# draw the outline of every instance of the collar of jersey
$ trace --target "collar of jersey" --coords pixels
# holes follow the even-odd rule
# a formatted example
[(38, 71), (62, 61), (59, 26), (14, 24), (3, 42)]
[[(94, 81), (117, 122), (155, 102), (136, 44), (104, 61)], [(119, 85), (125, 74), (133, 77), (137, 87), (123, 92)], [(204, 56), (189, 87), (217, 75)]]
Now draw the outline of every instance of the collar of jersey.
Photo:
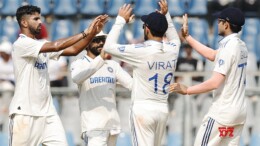
[(150, 45), (155, 45), (159, 44), (162, 45), (162, 42), (157, 41), (153, 40), (148, 40), (143, 43), (147, 46)]
[(230, 39), (234, 37), (238, 37), (238, 34), (237, 33), (233, 33), (225, 37), (221, 40), (218, 42), (221, 44), (223, 44), (230, 40)]
[(93, 59), (87, 55), (84, 55), (84, 59), (85, 59), (89, 62), (91, 62)]
[(20, 35), (19, 33), (19, 36), (28, 37), (26, 35), (21, 33)]

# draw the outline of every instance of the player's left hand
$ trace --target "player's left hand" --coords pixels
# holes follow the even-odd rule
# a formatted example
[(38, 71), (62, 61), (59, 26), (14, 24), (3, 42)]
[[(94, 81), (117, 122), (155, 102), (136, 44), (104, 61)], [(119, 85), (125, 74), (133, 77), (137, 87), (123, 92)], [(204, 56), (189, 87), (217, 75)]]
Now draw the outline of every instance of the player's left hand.
[(174, 83), (172, 84), (171, 84), (169, 88), (170, 88), (170, 93), (174, 92), (175, 93), (180, 93), (178, 94), (186, 95), (187, 93), (187, 89), (188, 87), (182, 84), (178, 83)]
[(185, 14), (183, 16), (183, 24), (181, 29), (182, 35), (185, 39), (188, 35), (189, 37), (188, 23), (188, 16), (189, 15)]
[(108, 15), (104, 14), (106, 15), (100, 15), (94, 19), (87, 29), (86, 29), (83, 31), (87, 34), (89, 33), (91, 34), (95, 34), (95, 35), (99, 33), (103, 28), (105, 24), (108, 20)]
[(100, 31), (101, 33), (101, 31), (103, 28), (105, 24), (108, 20), (108, 15), (104, 14), (105, 15), (101, 15), (101, 17), (100, 17), (98, 22), (96, 23), (95, 28), (95, 34), (98, 34)]
[(124, 18), (126, 22), (126, 23), (130, 22), (134, 19), (134, 15), (132, 13), (133, 7), (132, 9), (131, 4), (124, 4), (123, 6), (119, 8), (119, 10), (118, 15)]
[(156, 12), (158, 12), (164, 15), (166, 15), (168, 11), (168, 7), (167, 0), (160, 0), (158, 3), (160, 7), (160, 10), (157, 10), (156, 8)]

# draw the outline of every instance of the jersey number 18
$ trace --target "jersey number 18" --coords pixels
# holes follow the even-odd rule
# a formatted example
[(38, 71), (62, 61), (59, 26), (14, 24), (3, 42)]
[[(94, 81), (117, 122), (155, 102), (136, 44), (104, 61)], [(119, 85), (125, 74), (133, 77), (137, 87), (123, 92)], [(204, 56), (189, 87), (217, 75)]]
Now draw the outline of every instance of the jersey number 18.
[[(162, 87), (163, 93), (166, 94), (168, 93), (165, 88), (168, 86), (166, 85), (169, 85), (173, 76), (173, 74), (171, 73), (169, 73), (165, 75), (164, 78), (164, 83), (165, 83)], [(155, 75), (150, 78), (149, 77), (149, 81), (155, 80), (154, 81), (154, 93), (156, 93), (157, 95), (158, 91), (158, 73), (155, 74)]]

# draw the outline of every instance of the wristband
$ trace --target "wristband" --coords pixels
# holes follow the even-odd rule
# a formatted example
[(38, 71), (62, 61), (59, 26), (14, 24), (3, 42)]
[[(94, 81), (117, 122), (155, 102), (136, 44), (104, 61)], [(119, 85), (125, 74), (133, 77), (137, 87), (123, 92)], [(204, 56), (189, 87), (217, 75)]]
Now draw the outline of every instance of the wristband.
[(81, 33), (83, 37), (81, 38), (83, 39), (87, 37), (87, 35), (83, 30)]

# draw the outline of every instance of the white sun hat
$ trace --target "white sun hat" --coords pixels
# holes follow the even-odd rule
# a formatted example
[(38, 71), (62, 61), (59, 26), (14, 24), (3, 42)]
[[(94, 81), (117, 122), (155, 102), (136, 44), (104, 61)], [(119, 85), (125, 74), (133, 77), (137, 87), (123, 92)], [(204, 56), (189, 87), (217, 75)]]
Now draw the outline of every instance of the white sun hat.
[(11, 54), (12, 48), (12, 43), (8, 41), (3, 41), (0, 45), (0, 52), (3, 52), (7, 54)]
[(106, 37), (108, 35), (106, 34), (102, 31), (101, 31), (94, 37), (99, 37), (103, 36)]

